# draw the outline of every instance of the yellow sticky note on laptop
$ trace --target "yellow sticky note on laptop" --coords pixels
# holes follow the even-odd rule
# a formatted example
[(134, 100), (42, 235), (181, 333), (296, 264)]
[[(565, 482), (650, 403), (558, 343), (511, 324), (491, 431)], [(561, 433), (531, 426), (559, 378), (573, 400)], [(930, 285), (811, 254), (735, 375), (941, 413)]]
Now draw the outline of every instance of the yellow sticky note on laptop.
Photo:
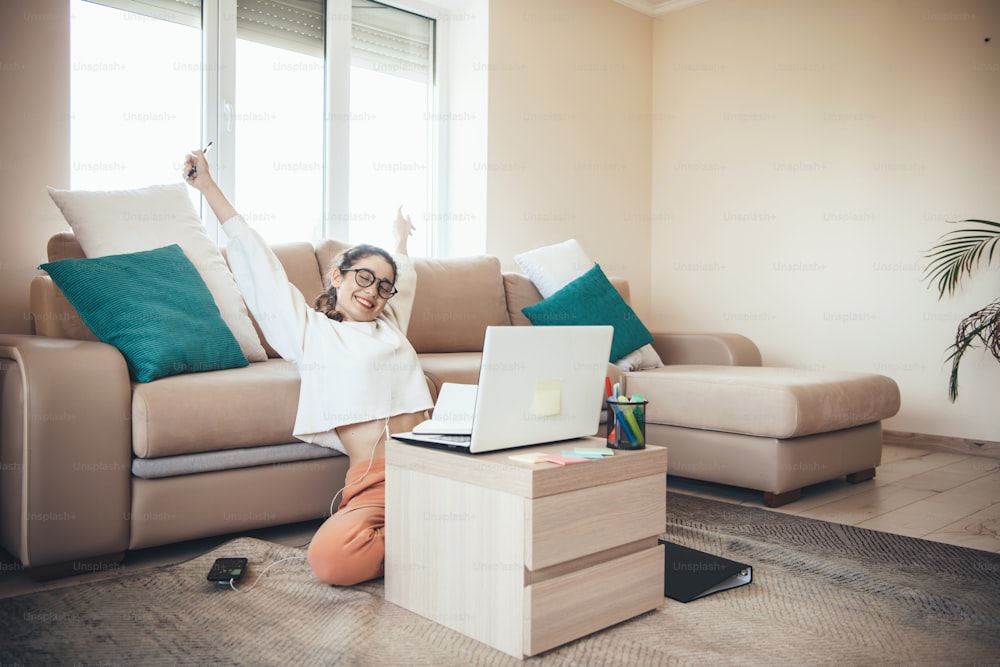
[(537, 417), (555, 416), (560, 414), (561, 410), (561, 379), (552, 379), (538, 380), (535, 385), (534, 395), (532, 405), (532, 414)]

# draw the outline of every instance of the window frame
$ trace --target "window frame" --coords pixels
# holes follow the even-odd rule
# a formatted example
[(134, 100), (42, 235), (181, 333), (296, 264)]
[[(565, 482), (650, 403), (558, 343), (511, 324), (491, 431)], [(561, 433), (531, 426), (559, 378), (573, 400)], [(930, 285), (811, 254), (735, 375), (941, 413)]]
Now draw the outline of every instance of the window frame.
[[(350, 148), (351, 26), (351, 0), (326, 0), (326, 103), (325, 144), (326, 186), (324, 196), (324, 233), (327, 238), (349, 239), (350, 215), (350, 160), (335, 160), (337, 155), (349, 155)], [(440, 109), (445, 105), (449, 95), (443, 62), (448, 52), (447, 5), (419, 0), (376, 0), (394, 8), (423, 16), (434, 21), (432, 85), (429, 126), (430, 145), (428, 155), (431, 161), (429, 203), (431, 211), (437, 211), (447, 203), (447, 185), (451, 180), (445, 147), (447, 143), (447, 132), (441, 123), (434, 123), (431, 119), (440, 117)], [(445, 232), (431, 217), (419, 223), (428, 225), (426, 253), (434, 256), (443, 245), (441, 240)], [(330, 54), (336, 48), (337, 58)]]
[[(454, 34), (461, 34), (463, 28), (454, 29), (454, 16), (465, 16), (470, 3), (463, 0), (377, 0), (391, 7), (426, 17), (435, 22), (431, 100), (427, 124), (430, 138), (428, 152), (431, 169), (429, 176), (428, 209), (421, 220), (414, 214), (414, 221), (423, 227), (428, 247), (414, 250), (416, 254), (449, 255), (455, 230), (448, 230), (452, 218), (468, 222), (470, 215), (455, 216), (448, 210), (454, 203), (450, 198), (453, 192), (468, 191), (466, 169), (457, 168), (449, 159), (449, 100), (453, 99), (449, 84), (449, 71), (456, 66), (450, 62)], [(324, 103), (322, 237), (349, 240), (350, 220), (350, 177), (352, 0), (325, 0)], [(217, 181), (224, 192), (235, 193), (236, 119), (236, 81), (231, 63), (236, 63), (237, 27), (237, 0), (201, 0), (201, 133), (200, 146), (213, 141), (213, 150), (206, 156)], [(142, 8), (163, 5), (159, 0), (92, 0), (98, 3), (142, 13)], [(218, 242), (223, 238), (220, 221), (203, 205), (202, 219), (210, 236)], [(471, 9), (484, 19), (488, 15), (486, 3), (476, 1)], [(471, 215), (484, 228), (478, 232), (485, 244), (485, 217)], [(464, 252), (476, 250), (466, 245)], [(458, 133), (464, 139), (465, 127)]]
[[(350, 160), (350, 156), (352, 0), (325, 0), (324, 75), (325, 79), (323, 224), (322, 234), (324, 238), (348, 240), (350, 221)], [(236, 0), (203, 0), (203, 59), (206, 75), (203, 79), (204, 143), (210, 137), (218, 137), (218, 150), (208, 155), (210, 166), (224, 192), (235, 192), (235, 169), (224, 165), (235, 165), (235, 132), (232, 120), (235, 109), (235, 77), (222, 77), (224, 53), (235, 59), (236, 39)], [(436, 21), (436, 32), (434, 42), (432, 85), (432, 108), (438, 109), (447, 92), (440, 86), (440, 18), (446, 10), (427, 3), (408, 0), (391, 0), (383, 3), (401, 10), (419, 14)], [(449, 180), (445, 172), (447, 164), (440, 146), (440, 123), (430, 123), (431, 144), (429, 155), (432, 162), (430, 205), (434, 211), (448, 198), (441, 196), (442, 184)], [(429, 254), (440, 247), (441, 226), (434, 225), (427, 235), (430, 247), (425, 249)], [(221, 234), (221, 224), (209, 210), (204, 217), (210, 233), (218, 240)]]

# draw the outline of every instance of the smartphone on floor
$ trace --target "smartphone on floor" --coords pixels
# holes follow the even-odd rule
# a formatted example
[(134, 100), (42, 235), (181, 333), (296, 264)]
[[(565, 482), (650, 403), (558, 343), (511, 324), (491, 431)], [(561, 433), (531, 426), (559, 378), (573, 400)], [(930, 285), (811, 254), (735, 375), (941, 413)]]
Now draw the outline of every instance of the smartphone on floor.
[(220, 584), (227, 584), (238, 581), (242, 578), (246, 570), (248, 562), (248, 558), (217, 558), (207, 576), (207, 580)]

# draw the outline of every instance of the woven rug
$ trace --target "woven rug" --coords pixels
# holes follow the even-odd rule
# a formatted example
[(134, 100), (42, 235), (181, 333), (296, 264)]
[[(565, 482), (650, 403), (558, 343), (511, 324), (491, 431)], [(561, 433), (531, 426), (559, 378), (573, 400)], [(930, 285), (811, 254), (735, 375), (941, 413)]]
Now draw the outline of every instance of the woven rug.
[[(667, 540), (753, 565), (752, 584), (684, 604), (666, 598), (663, 607), (523, 662), (541, 665), (781, 665), (906, 664), (929, 665), (984, 664), (1000, 662), (1000, 555), (813, 520), (669, 492)], [(381, 580), (346, 589), (320, 585), (313, 577), (299, 549), (242, 537), (190, 561), (85, 584), (0, 600), (0, 664), (73, 664), (404, 665), (516, 665), (522, 662), (384, 601)], [(239, 592), (209, 584), (204, 577), (216, 556), (242, 556), (250, 558), (250, 571)], [(248, 587), (269, 564), (274, 564), (251, 591)]]

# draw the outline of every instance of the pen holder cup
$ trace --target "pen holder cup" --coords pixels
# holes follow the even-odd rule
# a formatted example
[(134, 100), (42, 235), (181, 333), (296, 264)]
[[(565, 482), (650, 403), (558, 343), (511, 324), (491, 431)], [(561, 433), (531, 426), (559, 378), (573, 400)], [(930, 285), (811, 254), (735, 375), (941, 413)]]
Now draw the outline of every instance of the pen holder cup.
[(606, 442), (608, 448), (626, 450), (645, 449), (645, 409), (648, 402), (644, 401), (637, 402), (619, 401), (612, 398), (607, 398), (607, 431)]

